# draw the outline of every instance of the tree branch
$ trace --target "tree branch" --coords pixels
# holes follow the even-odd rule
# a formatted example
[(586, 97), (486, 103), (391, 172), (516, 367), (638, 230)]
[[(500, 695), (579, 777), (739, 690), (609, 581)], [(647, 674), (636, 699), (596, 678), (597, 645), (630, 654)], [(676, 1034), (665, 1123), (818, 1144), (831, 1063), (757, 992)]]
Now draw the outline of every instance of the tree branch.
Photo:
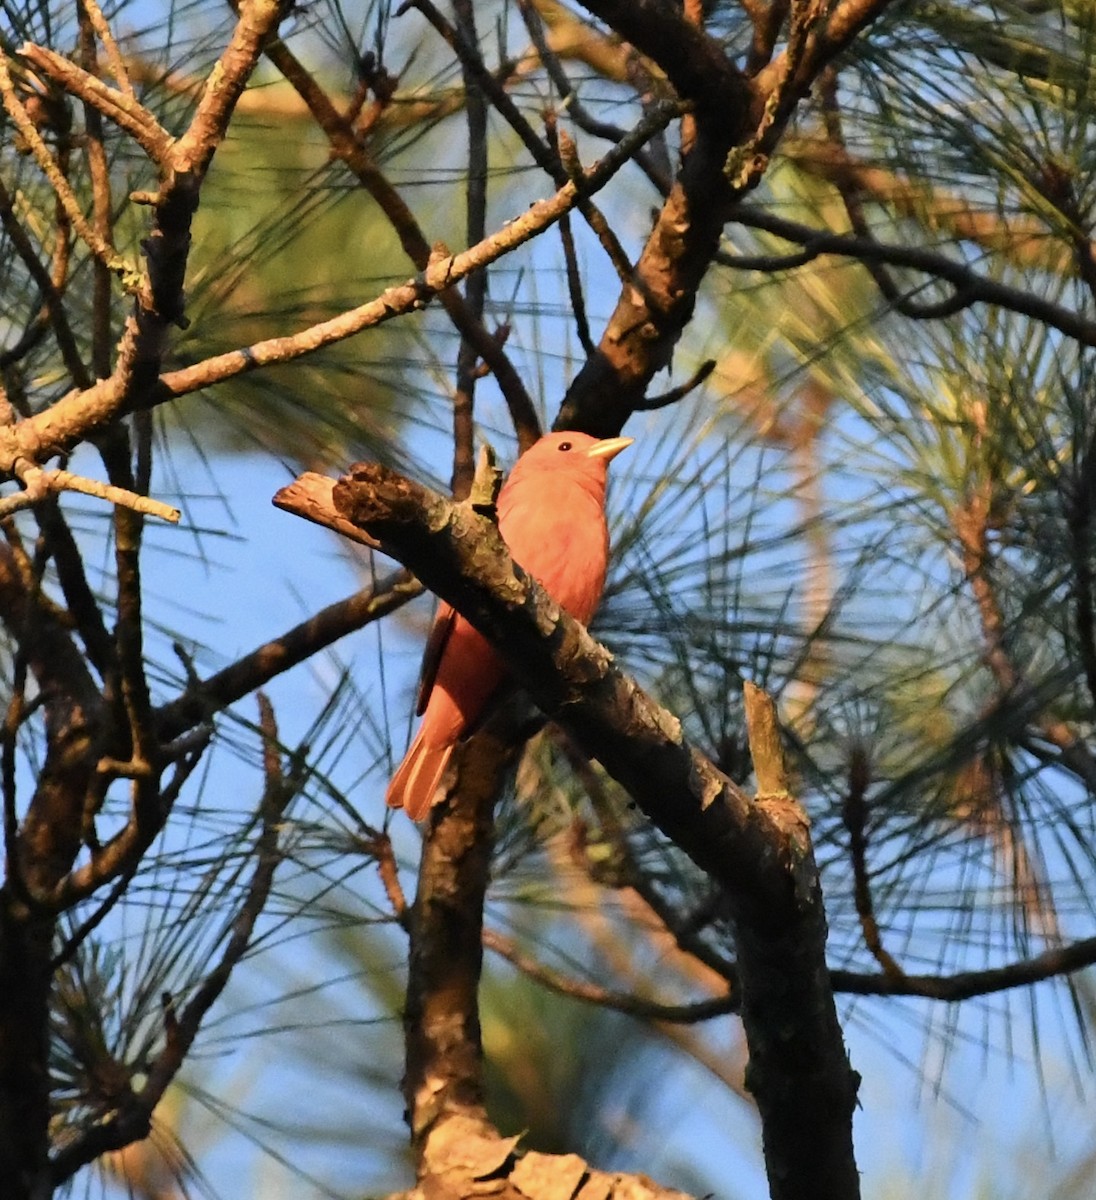
[(921, 997), (953, 1003), (1033, 984), (1076, 972), (1096, 964), (1096, 936), (1049, 949), (1043, 953), (994, 968), (944, 975), (890, 973), (870, 975), (839, 969), (830, 972), (834, 990), (841, 993), (870, 996), (900, 996)]
[[(754, 206), (740, 206), (734, 213), (734, 219), (744, 225), (770, 233), (804, 247), (804, 256), (797, 256), (793, 265), (800, 266), (822, 255), (835, 254), (858, 260), (879, 262), (921, 271), (952, 284), (968, 306), (977, 303), (992, 304), (1032, 318), (1060, 331), (1085, 346), (1096, 346), (1096, 322), (1070, 309), (982, 275), (942, 253), (916, 246), (903, 246), (820, 229), (771, 214)], [(730, 266), (737, 264), (735, 258), (721, 255), (719, 260)]]
[(422, 585), (406, 571), (397, 571), (379, 581), (375, 587), (366, 588), (330, 605), (206, 679), (192, 683), (181, 696), (156, 711), (156, 723), (159, 736), (166, 741), (176, 738), (187, 730), (265, 685), (272, 679), (311, 657), (344, 636), (395, 610), (423, 592)]
[(478, 515), (379, 466), (360, 464), (334, 486), (333, 499), (339, 515), (364, 528), (487, 635), (543, 711), (562, 724), (630, 793), (647, 816), (725, 890), (738, 944), (743, 1018), (751, 1053), (750, 1087), (759, 1103), (776, 1197), (848, 1198), (857, 1194), (858, 1180), (852, 1153), (851, 1120), (858, 1080), (848, 1065), (825, 966), (825, 917), (805, 816), (786, 794), (751, 800), (685, 740), (677, 719), (654, 703), (613, 665), (611, 657), (510, 559), (495, 527)]
[[(350, 121), (339, 112), (327, 94), (282, 42), (276, 41), (267, 47), (266, 54), (297, 92), (328, 139), (333, 153), (357, 179), (377, 203), (399, 238), (403, 250), (421, 272), (430, 265), (431, 247), (410, 209), (374, 160)], [(439, 299), (455, 327), (492, 371), (509, 409), (521, 445), (524, 449), (540, 436), (540, 428), (534, 405), (520, 376), (504, 351), (500, 339), (487, 330), (481, 319), (455, 287), (441, 290)]]
[(78, 444), (107, 422), (139, 407), (151, 407), (176, 397), (274, 363), (289, 361), (424, 306), (443, 290), (537, 235), (577, 203), (580, 196), (598, 191), (627, 163), (636, 149), (682, 110), (675, 101), (661, 104), (604, 157), (548, 199), (536, 203), (509, 224), (474, 247), (457, 254), (437, 257), (420, 277), (387, 289), (372, 301), (290, 336), (270, 339), (207, 359), (193, 366), (164, 374), (139, 397), (131, 383), (135, 366), (148, 358), (136, 322), (129, 320), (118, 356), (120, 365), (112, 377), (88, 389), (71, 392), (49, 408), (10, 427), (0, 426), (0, 475), (12, 473), (19, 458), (39, 463)]
[(645, 1021), (681, 1024), (694, 1024), (739, 1011), (739, 1000), (734, 994), (682, 1004), (671, 1004), (649, 999), (627, 992), (617, 992), (586, 980), (567, 976), (546, 966), (522, 951), (514, 940), (494, 930), (484, 929), (483, 944), (532, 980), (556, 993), (629, 1015)]
[(225, 928), (226, 935), (221, 955), (194, 991), (178, 1015), (171, 995), (164, 995), (164, 1045), (147, 1070), (145, 1083), (121, 1106), (55, 1155), (52, 1164), (52, 1181), (55, 1188), (69, 1179), (79, 1168), (106, 1153), (148, 1136), (153, 1112), (184, 1061), (211, 1006), (221, 994), (237, 964), (251, 946), (255, 925), (267, 902), (277, 866), (281, 858), (278, 839), (284, 813), (304, 781), (299, 770), (284, 776), (277, 749), (277, 732), (269, 702), (260, 696), (260, 724), (264, 741), (265, 788), (259, 810), (259, 831), (255, 846), (256, 865), (239, 908)]

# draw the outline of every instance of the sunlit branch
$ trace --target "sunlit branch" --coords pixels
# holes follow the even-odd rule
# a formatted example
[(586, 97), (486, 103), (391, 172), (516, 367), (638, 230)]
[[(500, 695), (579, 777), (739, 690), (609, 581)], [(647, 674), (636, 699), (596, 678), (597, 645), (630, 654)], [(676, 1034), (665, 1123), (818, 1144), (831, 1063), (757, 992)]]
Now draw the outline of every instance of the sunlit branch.
[[(163, 374), (147, 395), (140, 398), (139, 407), (151, 406), (273, 363), (290, 361), (422, 307), (444, 290), (546, 229), (584, 196), (604, 187), (640, 145), (682, 111), (677, 101), (660, 104), (602, 159), (583, 172), (580, 181), (569, 181), (553, 197), (538, 202), (480, 244), (458, 254), (438, 256), (418, 278), (385, 290), (377, 299), (290, 336), (264, 340), (242, 349), (215, 356), (193, 366)], [(138, 398), (131, 393), (132, 371), (141, 356), (142, 339), (136, 323), (131, 320), (123, 337), (116, 374), (88, 389), (70, 393), (45, 410), (11, 428), (0, 427), (0, 473), (11, 472), (18, 458), (39, 462), (76, 444), (102, 424), (138, 406)]]
[(133, 93), (116, 90), (91, 73), (54, 51), (28, 42), (21, 47), (18, 54), (37, 70), (86, 103), (132, 137), (145, 152), (152, 163), (163, 170), (166, 166), (173, 139), (159, 124), (151, 112), (137, 100)]
[[(410, 209), (368, 152), (360, 135), (283, 42), (276, 41), (267, 46), (266, 55), (293, 87), (327, 137), (335, 154), (375, 200), (398, 236), (404, 251), (420, 271), (429, 266), (432, 249)], [(462, 337), (474, 347), (480, 359), (490, 367), (508, 406), (518, 435), (519, 445), (525, 448), (540, 436), (540, 428), (534, 405), (520, 376), (504, 351), (500, 338), (489, 332), (471, 310), (456, 287), (441, 290), (439, 300)]]
[(126, 64), (108, 23), (99, 5), (97, 0), (79, 0), (79, 10), (82, 20), (85, 16), (95, 35), (101, 42), (105, 51), (110, 71), (123, 94), (127, 96), (135, 95)]
[(372, 301), (290, 336), (265, 340), (161, 376), (157, 403), (239, 375), (271, 363), (289, 361), (425, 306), (445, 289), (537, 235), (578, 203), (580, 196), (598, 191), (630, 160), (633, 150), (682, 111), (676, 101), (662, 104), (631, 130), (627, 138), (584, 172), (578, 182), (569, 181), (550, 198), (536, 203), (481, 243), (462, 252), (437, 256), (418, 278), (389, 288)]
[[(561, 722), (630, 794), (649, 818), (725, 890), (736, 940), (743, 1019), (751, 1054), (751, 1088), (762, 1111), (767, 1161), (809, 1164), (813, 1196), (854, 1196), (857, 1178), (851, 1145), (851, 1120), (857, 1083), (846, 1056), (824, 964), (825, 920), (806, 816), (786, 791), (749, 798), (687, 741), (677, 719), (657, 705), (612, 663), (611, 656), (512, 562), (494, 525), (476, 514), (376, 464), (359, 464), (335, 486), (333, 497), (338, 513), (366, 529), (485, 634), (544, 713)], [(806, 1196), (806, 1178), (792, 1168), (775, 1195)]]
[(175, 507), (131, 491), (61, 470), (45, 470), (29, 466), (21, 475), (24, 490), (11, 496), (0, 499), (0, 518), (44, 501), (49, 496), (66, 491), (76, 492), (102, 499), (110, 503), (174, 523), (180, 521), (180, 512)]

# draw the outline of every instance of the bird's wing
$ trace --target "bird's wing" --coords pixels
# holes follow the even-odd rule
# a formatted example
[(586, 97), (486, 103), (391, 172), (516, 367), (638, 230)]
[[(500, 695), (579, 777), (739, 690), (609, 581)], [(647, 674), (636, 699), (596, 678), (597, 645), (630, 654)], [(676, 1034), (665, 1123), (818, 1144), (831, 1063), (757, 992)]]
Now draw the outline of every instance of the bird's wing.
[(457, 614), (455, 609), (444, 601), (440, 601), (424, 650), (419, 680), (416, 704), (416, 715), (420, 716), (424, 713), (432, 691), (440, 662)]

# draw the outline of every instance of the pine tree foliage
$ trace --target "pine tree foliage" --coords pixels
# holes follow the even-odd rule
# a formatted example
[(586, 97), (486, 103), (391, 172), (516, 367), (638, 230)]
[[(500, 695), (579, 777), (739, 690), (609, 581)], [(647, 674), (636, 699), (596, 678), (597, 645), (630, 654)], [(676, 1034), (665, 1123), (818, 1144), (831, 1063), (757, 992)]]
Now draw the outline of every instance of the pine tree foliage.
[[(0, 663), (6, 872), (0, 894), (0, 1192), (22, 1200), (72, 1184), (154, 1195), (165, 1170), (181, 1194), (219, 1193), (177, 1128), (181, 1097), (251, 1139), (317, 1196), (406, 1184), (396, 1117), (401, 1066), (416, 1178), (467, 1195), (487, 1177), (534, 1197), (541, 1170), (563, 1192), (569, 1169), (648, 1170), (635, 1128), (658, 1128), (662, 1063), (692, 1061), (759, 1124), (773, 1196), (856, 1194), (850, 1123), (856, 1089), (834, 1012), (882, 1031), (912, 1022), (942, 1061), (969, 1043), (1036, 1063), (1051, 1037), (1089, 1090), (1096, 824), (1096, 565), (1093, 542), (1096, 394), (1093, 224), (1096, 16), (1071, 1), (776, 0), (513, 0), (303, 5), (0, 0)], [(378, 462), (463, 499), (482, 440), (508, 461), (550, 425), (638, 439), (612, 470), (612, 569), (594, 632), (634, 683), (607, 717), (580, 688), (550, 723), (519, 698), (473, 739), (420, 841), (381, 808), (384, 780), (404, 749), (423, 586), (377, 552), (322, 543), (335, 592), (295, 578), (300, 626), (280, 630), (230, 599), (233, 561), (256, 559), (252, 598), (272, 592), (294, 547), (257, 546), (245, 498), (252, 479)], [(367, 1131), (261, 1095), (215, 1060), (264, 1054), (390, 1112)], [(638, 685), (700, 763), (669, 810), (615, 766), (614, 735), (640, 747)], [(788, 793), (769, 794), (743, 687), (751, 681), (776, 701)], [(370, 1156), (371, 1179), (344, 1182), (295, 1160), (295, 1146), (347, 1143)], [(819, 1102), (779, 1068), (779, 1041), (817, 1027)], [(757, 1011), (783, 956), (799, 1008), (786, 1020)], [(708, 854), (714, 827), (730, 861), (760, 843), (767, 860), (742, 882)], [(778, 891), (804, 925), (786, 948), (766, 919)], [(562, 676), (550, 662), (528, 668), (537, 699)], [(677, 1162), (677, 1183), (701, 1193), (703, 1167)], [(706, 780), (722, 780), (718, 815), (697, 801)], [(759, 810), (768, 841), (746, 842)]]

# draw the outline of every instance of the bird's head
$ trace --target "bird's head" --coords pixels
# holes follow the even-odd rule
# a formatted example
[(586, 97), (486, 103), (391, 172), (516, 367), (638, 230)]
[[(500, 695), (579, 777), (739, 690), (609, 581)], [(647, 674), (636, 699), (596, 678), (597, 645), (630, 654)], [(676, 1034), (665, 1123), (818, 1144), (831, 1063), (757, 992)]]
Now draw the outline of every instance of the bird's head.
[(580, 482), (587, 488), (604, 493), (608, 464), (618, 454), (632, 444), (633, 439), (628, 437), (598, 439), (583, 433), (571, 431), (549, 433), (540, 439), (520, 457), (512, 470), (508, 484), (519, 484), (530, 478), (539, 477), (561, 483), (570, 479)]

